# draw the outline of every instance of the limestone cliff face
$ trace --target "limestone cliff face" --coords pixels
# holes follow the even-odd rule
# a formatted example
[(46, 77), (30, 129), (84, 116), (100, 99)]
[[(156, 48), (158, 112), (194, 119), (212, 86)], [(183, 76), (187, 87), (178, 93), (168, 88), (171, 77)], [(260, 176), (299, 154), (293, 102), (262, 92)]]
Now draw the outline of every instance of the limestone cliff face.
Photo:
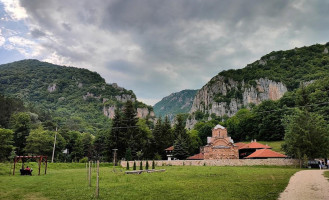
[[(137, 108), (137, 117), (140, 118), (144, 119), (148, 116), (152, 118), (156, 117), (155, 116), (154, 112), (153, 111), (148, 109), (149, 108)], [(103, 114), (109, 118), (112, 119), (116, 116), (115, 115), (116, 106), (110, 106), (108, 107), (104, 106), (103, 109)]]
[(190, 112), (192, 114), (192, 118), (188, 119), (186, 124), (187, 128), (192, 128), (197, 121), (193, 118), (193, 114), (198, 111), (209, 114), (209, 119), (212, 114), (223, 117), (222, 116), (226, 115), (230, 117), (234, 115), (241, 107), (246, 107), (250, 104), (259, 104), (265, 100), (277, 100), (281, 98), (287, 90), (287, 88), (283, 83), (270, 80), (266, 78), (261, 78), (257, 80), (247, 83), (234, 81), (233, 79), (224, 77), (219, 75), (211, 79), (211, 81), (209, 82), (198, 91), (194, 99)]

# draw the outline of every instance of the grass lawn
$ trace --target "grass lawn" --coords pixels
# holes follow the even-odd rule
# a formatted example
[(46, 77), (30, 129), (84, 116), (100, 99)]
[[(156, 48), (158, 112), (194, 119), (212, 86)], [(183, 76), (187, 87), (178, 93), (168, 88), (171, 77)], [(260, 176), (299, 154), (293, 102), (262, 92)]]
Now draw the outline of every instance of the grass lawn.
[(329, 171), (325, 171), (324, 174), (325, 178), (326, 176), (329, 182)]
[[(128, 175), (124, 174), (125, 169), (117, 167), (114, 173), (112, 167), (104, 164), (100, 169), (100, 199), (223, 199), (227, 200), (232, 199), (277, 199), (279, 193), (283, 191), (287, 185), (290, 177), (299, 170), (294, 168), (265, 166), (247, 167), (227, 167), (205, 166), (178, 166), (156, 167), (159, 169), (166, 169), (166, 172), (135, 175)], [(47, 175), (37, 176), (35, 172), (32, 176), (19, 176), (19, 169), (16, 176), (9, 175), (9, 165), (0, 163), (0, 169), (3, 173), (0, 176), (0, 199), (67, 199), (94, 199), (96, 180), (95, 171), (93, 174), (92, 187), (88, 188), (86, 177), (86, 170), (83, 164), (49, 164), (49, 169)]]

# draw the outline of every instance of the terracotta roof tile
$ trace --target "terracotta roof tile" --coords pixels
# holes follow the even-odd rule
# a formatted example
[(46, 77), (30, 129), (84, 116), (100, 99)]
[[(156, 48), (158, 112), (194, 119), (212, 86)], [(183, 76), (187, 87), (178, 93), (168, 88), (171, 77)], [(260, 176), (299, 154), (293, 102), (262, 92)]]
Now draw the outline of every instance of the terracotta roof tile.
[(199, 154), (194, 155), (187, 158), (187, 160), (203, 160), (204, 158), (204, 154), (203, 153), (199, 153)]
[(166, 149), (164, 150), (167, 151), (173, 151), (174, 150), (174, 146), (171, 146)]
[(252, 142), (250, 143), (249, 143), (239, 147), (239, 149), (271, 149), (271, 148), (270, 146), (261, 144), (257, 142)]
[(253, 153), (246, 157), (247, 158), (286, 158), (287, 156), (277, 152), (273, 151), (269, 149), (261, 149), (257, 150)]
[(246, 143), (238, 142), (239, 143), (234, 143), (234, 145), (238, 147), (240, 150), (240, 147), (244, 146), (245, 144), (246, 146)]

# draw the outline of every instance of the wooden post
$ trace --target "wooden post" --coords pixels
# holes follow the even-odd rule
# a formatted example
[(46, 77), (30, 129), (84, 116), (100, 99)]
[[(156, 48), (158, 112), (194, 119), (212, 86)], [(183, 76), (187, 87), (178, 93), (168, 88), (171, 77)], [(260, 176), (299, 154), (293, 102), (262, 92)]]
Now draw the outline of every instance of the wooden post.
[(47, 172), (47, 157), (45, 160), (45, 175)]
[(89, 187), (91, 187), (91, 162), (89, 160)]
[(15, 171), (16, 163), (17, 159), (16, 161), (16, 156), (14, 159), (14, 164), (13, 175), (15, 175)]
[(38, 168), (39, 166), (38, 171), (38, 175), (40, 175), (41, 165), (41, 158), (42, 160), (41, 156), (38, 161)]
[(96, 198), (100, 197), (99, 196), (99, 159), (97, 162), (97, 172), (96, 187)]
[(88, 169), (88, 165), (86, 161), (86, 180), (88, 180), (88, 172), (89, 174)]

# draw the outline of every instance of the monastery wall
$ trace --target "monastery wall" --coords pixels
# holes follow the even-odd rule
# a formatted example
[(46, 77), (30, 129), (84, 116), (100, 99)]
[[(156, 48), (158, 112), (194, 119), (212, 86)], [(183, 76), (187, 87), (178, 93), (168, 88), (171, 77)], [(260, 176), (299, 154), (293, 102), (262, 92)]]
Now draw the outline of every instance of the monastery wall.
[[(185, 165), (186, 166), (219, 166), (248, 166), (265, 165), (284, 166), (288, 166), (299, 165), (298, 160), (294, 159), (280, 159), (274, 158), (276, 159), (231, 159), (209, 160), (174, 160), (170, 161), (166, 160), (156, 160), (155, 163), (156, 166), (181, 166)], [(127, 163), (127, 161), (121, 161), (121, 165), (122, 167), (126, 167)], [(129, 161), (129, 165), (132, 169), (133, 166), (133, 162), (135, 161)], [(140, 161), (136, 161), (136, 163), (137, 169), (140, 165)], [(152, 161), (148, 161), (149, 163), (149, 167), (151, 170), (152, 165)], [(144, 167), (146, 165), (146, 161), (142, 161)]]

